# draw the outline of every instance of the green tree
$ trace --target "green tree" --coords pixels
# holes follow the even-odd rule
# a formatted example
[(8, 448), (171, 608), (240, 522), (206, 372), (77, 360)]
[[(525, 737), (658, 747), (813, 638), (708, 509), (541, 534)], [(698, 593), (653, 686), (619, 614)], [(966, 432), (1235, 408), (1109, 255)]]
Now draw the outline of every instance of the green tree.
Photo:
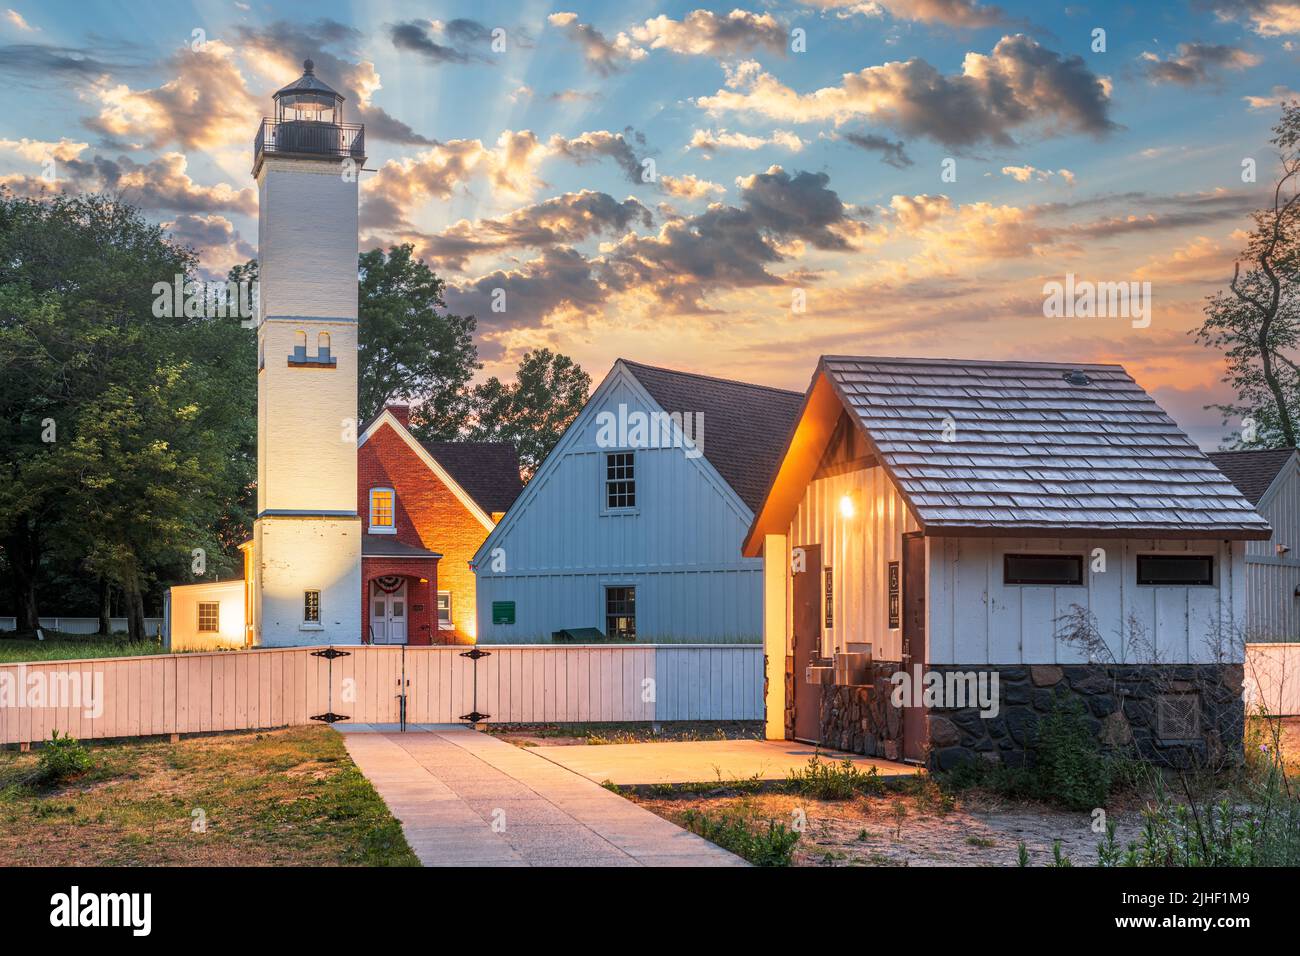
[(359, 414), (364, 422), (376, 415), (391, 401), (413, 403), (412, 428), (422, 439), (451, 440), (460, 432), (468, 413), (469, 382), (479, 367), (473, 337), (476, 319), (447, 313), (443, 299), (444, 281), (432, 272), (424, 262), (413, 257), (413, 247), (407, 244), (363, 253), (359, 261)]
[(213, 533), (221, 515), (244, 493), (252, 475), (233, 451), (254, 427), (254, 334), (233, 318), (174, 315), (155, 307), (154, 285), (193, 275), (195, 259), (127, 204), (103, 195), (33, 200), (2, 195), (0, 203), (0, 443), (5, 449), (6, 481), (0, 489), (0, 535), (13, 578), (21, 630), (36, 625), (35, 585), (42, 563), (60, 559), (121, 588), (132, 638), (143, 638), (143, 595), (159, 577), (187, 576), (193, 550), (202, 547), (210, 573), (231, 562)]
[(569, 357), (542, 349), (525, 353), (518, 368), (515, 382), (507, 384), (494, 377), (475, 387), (472, 394), (473, 421), (466, 435), (471, 440), (512, 442), (518, 450), (522, 473), (526, 479), (530, 478), (587, 401), (591, 380), (589, 375)]
[(1271, 205), (1253, 213), (1254, 226), (1227, 289), (1209, 297), (1204, 324), (1194, 333), (1199, 341), (1223, 353), (1227, 363), (1224, 381), (1231, 385), (1237, 398), (1233, 402), (1209, 406), (1221, 411), (1225, 421), (1254, 421), (1254, 439), (1243, 423), (1234, 444), (1253, 447), (1296, 446), (1300, 411), (1300, 366), (1293, 357), (1300, 342), (1300, 188), (1300, 103), (1284, 104), (1271, 141), (1280, 151), (1280, 172), (1272, 190)]

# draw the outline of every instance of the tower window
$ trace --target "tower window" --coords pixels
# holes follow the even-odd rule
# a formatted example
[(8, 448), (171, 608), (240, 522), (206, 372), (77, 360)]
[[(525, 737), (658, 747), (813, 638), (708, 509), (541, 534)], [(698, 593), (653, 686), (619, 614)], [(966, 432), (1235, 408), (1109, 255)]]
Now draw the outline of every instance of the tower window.
[(219, 632), (219, 612), (220, 606), (219, 602), (199, 602), (197, 606), (197, 628), (199, 632), (210, 633)]
[(317, 357), (317, 361), (328, 363), (331, 361), (331, 342), (329, 332), (321, 332), (318, 334)]
[(303, 622), (306, 624), (320, 624), (320, 591), (313, 589), (304, 591), (304, 611)]
[(396, 533), (395, 524), (395, 491), (390, 488), (373, 488), (370, 492), (370, 525), (369, 529), (371, 533), (392, 534)]
[(636, 494), (634, 452), (618, 452), (605, 454), (606, 471), (605, 482), (605, 506), (607, 510), (621, 510), (636, 508)]
[(318, 368), (333, 368), (337, 366), (337, 359), (332, 356), (330, 337), (328, 332), (320, 332), (317, 337), (315, 354), (308, 354), (307, 331), (298, 329), (294, 334), (294, 341), (293, 350), (288, 359), (288, 364), (293, 367)]

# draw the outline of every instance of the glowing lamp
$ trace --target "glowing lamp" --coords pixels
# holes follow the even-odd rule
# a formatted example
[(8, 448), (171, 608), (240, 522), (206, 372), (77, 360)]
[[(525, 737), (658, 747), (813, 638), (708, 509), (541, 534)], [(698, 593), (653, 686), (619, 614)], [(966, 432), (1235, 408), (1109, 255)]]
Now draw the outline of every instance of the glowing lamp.
[(846, 519), (851, 519), (855, 516), (856, 510), (856, 506), (853, 498), (851, 494), (845, 494), (840, 498), (839, 505), (839, 510), (842, 517)]

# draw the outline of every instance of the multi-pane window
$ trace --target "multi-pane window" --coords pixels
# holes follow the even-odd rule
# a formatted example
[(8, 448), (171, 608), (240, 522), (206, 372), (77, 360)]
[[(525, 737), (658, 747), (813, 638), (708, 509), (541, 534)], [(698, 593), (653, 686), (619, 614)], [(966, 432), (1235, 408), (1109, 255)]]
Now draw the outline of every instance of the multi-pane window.
[(370, 531), (391, 532), (395, 531), (394, 517), (395, 503), (395, 493), (392, 489), (382, 488), (376, 488), (370, 490)]
[(437, 606), (438, 624), (440, 629), (448, 629), (453, 628), (451, 614), (451, 593), (447, 591), (439, 591), (437, 595)]
[(304, 614), (303, 619), (304, 623), (313, 624), (320, 624), (320, 590), (306, 590), (304, 593)]
[(636, 508), (636, 495), (634, 461), (634, 454), (630, 452), (606, 453), (605, 508), (611, 510)]
[(1137, 585), (1199, 586), (1214, 585), (1213, 557), (1209, 555), (1137, 555)]
[(1004, 559), (1004, 584), (1011, 585), (1070, 586), (1083, 584), (1083, 555), (1055, 554), (1005, 554)]
[(606, 635), (611, 638), (626, 640), (636, 640), (635, 586), (619, 586), (605, 588), (606, 620)]
[(199, 602), (197, 606), (198, 622), (198, 632), (219, 632), (219, 602)]

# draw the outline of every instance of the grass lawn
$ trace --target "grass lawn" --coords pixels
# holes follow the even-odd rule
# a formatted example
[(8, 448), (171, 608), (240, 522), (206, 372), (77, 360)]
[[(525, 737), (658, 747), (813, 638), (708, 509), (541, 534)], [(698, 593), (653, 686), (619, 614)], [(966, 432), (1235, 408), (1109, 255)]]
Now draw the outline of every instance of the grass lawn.
[(656, 726), (649, 722), (583, 723), (496, 723), (484, 725), (482, 730), (521, 747), (622, 744), (673, 741), (690, 741), (763, 738), (763, 721), (728, 721), (712, 723), (697, 721), (666, 721)]
[(7, 663), (132, 656), (164, 653), (157, 638), (133, 643), (123, 635), (104, 637), (89, 635), (75, 635), (45, 632), (45, 640), (41, 642), (30, 636), (15, 636), (10, 633), (0, 635), (0, 664)]
[(157, 741), (91, 745), (93, 768), (81, 777), (50, 789), (31, 783), (39, 754), (0, 750), (0, 865), (215, 865), (219, 866), (372, 865), (419, 865), (392, 814), (348, 756), (341, 735), (325, 727), (302, 727), (258, 733), (242, 733), (184, 739), (176, 744)]

